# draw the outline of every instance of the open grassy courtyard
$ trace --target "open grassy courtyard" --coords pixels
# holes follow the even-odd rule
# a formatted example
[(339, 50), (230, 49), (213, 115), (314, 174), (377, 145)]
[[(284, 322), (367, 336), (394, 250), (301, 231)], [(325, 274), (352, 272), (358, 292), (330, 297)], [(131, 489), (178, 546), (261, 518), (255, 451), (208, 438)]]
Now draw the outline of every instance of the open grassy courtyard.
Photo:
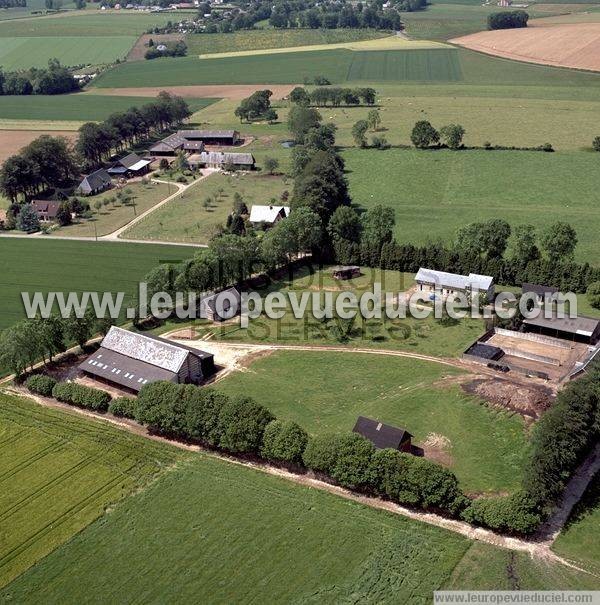
[(176, 261), (192, 256), (197, 249), (178, 246), (108, 242), (52, 240), (43, 236), (35, 236), (27, 239), (4, 237), (0, 238), (0, 289), (3, 293), (0, 308), (0, 330), (9, 326), (25, 316), (20, 292), (42, 292), (57, 291), (124, 292), (126, 302), (137, 290), (137, 284), (149, 270), (157, 265), (160, 260)]
[(3, 586), (103, 514), (108, 506), (146, 484), (160, 471), (176, 462), (182, 455), (180, 451), (76, 415), (43, 408), (24, 398), (0, 394), (0, 536), (0, 586)]
[[(471, 222), (493, 218), (503, 218), (513, 225), (529, 223), (540, 229), (556, 221), (567, 221), (577, 230), (579, 242), (575, 255), (578, 260), (598, 264), (597, 247), (597, 234), (600, 223), (600, 210), (595, 201), (600, 180), (596, 169), (597, 159), (593, 153), (570, 152), (544, 153), (540, 152), (440, 151), (400, 150), (368, 151), (355, 149), (344, 152), (353, 201), (367, 208), (379, 203), (396, 208), (396, 235), (399, 241), (423, 244), (438, 240), (449, 242), (460, 226)], [(387, 176), (384, 180), (368, 178), (379, 171)]]
[(219, 383), (219, 388), (233, 395), (250, 396), (263, 403), (279, 417), (296, 421), (312, 434), (351, 431), (358, 416), (362, 415), (405, 428), (414, 436), (413, 443), (422, 444), (432, 440), (434, 436), (448, 444), (437, 452), (458, 476), (464, 489), (473, 492), (492, 492), (511, 491), (518, 487), (527, 441), (521, 419), (487, 407), (481, 402), (464, 394), (451, 379), (459, 374), (458, 370), (439, 364), (404, 358), (333, 352), (279, 351), (252, 362), (247, 371), (231, 374)]

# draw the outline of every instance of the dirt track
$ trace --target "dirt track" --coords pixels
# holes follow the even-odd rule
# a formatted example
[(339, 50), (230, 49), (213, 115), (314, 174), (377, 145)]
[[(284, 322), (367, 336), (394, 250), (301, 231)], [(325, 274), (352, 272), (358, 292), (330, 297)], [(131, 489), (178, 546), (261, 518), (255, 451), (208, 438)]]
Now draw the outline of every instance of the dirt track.
[(0, 163), (4, 162), (9, 157), (17, 153), (22, 148), (27, 145), (32, 141), (42, 135), (46, 134), (54, 136), (64, 136), (72, 142), (76, 139), (76, 132), (68, 131), (64, 131), (22, 130), (24, 131), (0, 130)]
[(596, 71), (600, 71), (600, 23), (586, 23), (559, 25), (545, 25), (541, 20), (526, 28), (486, 31), (450, 40), (450, 42), (473, 50), (505, 58), (542, 64)]
[(95, 88), (90, 90), (90, 94), (99, 95), (99, 94), (117, 96), (141, 96), (156, 97), (162, 90), (183, 97), (194, 98), (223, 98), (239, 100), (247, 97), (255, 91), (267, 88), (273, 92), (273, 98), (278, 99), (285, 97), (296, 86), (292, 85), (269, 85), (253, 84), (251, 85), (201, 85), (179, 86), (153, 87), (123, 88)]

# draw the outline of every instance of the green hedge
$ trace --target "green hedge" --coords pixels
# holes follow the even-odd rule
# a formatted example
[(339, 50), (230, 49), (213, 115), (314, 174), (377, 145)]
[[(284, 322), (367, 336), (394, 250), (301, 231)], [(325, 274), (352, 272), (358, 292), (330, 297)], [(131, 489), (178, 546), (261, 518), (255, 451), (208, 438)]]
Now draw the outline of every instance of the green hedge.
[(298, 464), (302, 464), (302, 457), (308, 441), (308, 435), (304, 429), (294, 422), (290, 421), (273, 420), (267, 426), (264, 432), (261, 450), (261, 456), (268, 460)]
[(26, 381), (25, 385), (30, 392), (48, 397), (52, 395), (53, 389), (57, 382), (55, 379), (46, 375), (39, 374), (30, 376)]
[(111, 398), (107, 392), (71, 382), (59, 382), (54, 387), (52, 391), (53, 397), (62, 402), (69, 403), (81, 407), (90, 409), (94, 411), (103, 412), (107, 411)]
[(120, 397), (113, 399), (108, 407), (108, 412), (118, 417), (135, 418), (137, 400), (129, 397)]

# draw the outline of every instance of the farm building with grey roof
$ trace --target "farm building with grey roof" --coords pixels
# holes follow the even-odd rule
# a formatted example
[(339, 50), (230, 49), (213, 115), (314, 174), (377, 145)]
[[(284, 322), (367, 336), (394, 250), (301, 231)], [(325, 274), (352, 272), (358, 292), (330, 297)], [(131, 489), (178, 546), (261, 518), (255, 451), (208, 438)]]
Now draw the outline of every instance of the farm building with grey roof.
[(112, 183), (110, 174), (104, 169), (99, 169), (84, 177), (77, 189), (78, 192), (83, 195), (93, 195), (101, 192), (111, 187)]
[(495, 289), (493, 277), (489, 276), (470, 273), (468, 276), (423, 268), (420, 268), (415, 277), (419, 291), (435, 293), (439, 293), (444, 296), (458, 293), (475, 292), (488, 295), (489, 300), (493, 298)]
[(113, 326), (103, 340), (99, 349), (80, 365), (79, 369), (95, 378), (120, 386), (137, 393), (146, 384), (157, 381), (168, 381), (176, 383), (198, 383), (215, 373), (214, 358), (212, 354), (190, 347), (173, 343), (159, 337), (136, 333)]

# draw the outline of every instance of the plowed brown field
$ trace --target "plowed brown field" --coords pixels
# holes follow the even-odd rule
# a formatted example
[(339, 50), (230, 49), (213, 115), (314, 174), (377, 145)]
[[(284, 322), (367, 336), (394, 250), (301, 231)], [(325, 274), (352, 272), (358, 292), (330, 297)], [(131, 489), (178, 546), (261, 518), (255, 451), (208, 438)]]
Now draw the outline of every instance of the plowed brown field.
[(530, 28), (486, 31), (450, 40), (450, 42), (470, 49), (505, 58), (543, 64), (596, 71), (600, 71), (600, 23), (589, 23), (554, 25), (549, 26), (535, 23)]
[(61, 136), (66, 138), (73, 142), (77, 136), (77, 132), (67, 131), (52, 131), (30, 130), (14, 131), (16, 130), (0, 130), (0, 164), (12, 155), (16, 154), (19, 150), (41, 135), (48, 134), (52, 136)]

